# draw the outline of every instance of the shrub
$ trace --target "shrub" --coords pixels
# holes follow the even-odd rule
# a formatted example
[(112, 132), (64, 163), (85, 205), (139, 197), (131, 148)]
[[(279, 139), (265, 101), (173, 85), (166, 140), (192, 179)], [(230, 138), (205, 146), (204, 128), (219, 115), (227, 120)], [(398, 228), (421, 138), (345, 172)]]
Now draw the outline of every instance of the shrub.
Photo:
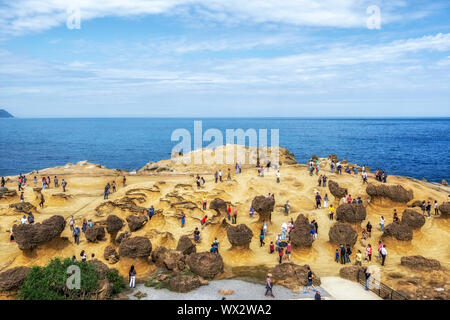
[[(19, 292), (19, 299), (24, 300), (81, 300), (90, 299), (98, 289), (98, 281), (101, 280), (99, 272), (97, 270), (97, 266), (91, 263), (78, 261), (73, 261), (69, 258), (62, 260), (56, 258), (51, 260), (47, 266), (43, 267), (34, 266), (28, 275), (22, 287)], [(80, 268), (80, 289), (69, 289), (66, 284), (67, 279), (73, 275), (67, 272), (68, 268), (74, 264)], [(121, 289), (125, 286), (123, 277), (119, 275), (118, 270), (109, 270), (106, 276), (114, 287), (113, 293), (119, 293)]]

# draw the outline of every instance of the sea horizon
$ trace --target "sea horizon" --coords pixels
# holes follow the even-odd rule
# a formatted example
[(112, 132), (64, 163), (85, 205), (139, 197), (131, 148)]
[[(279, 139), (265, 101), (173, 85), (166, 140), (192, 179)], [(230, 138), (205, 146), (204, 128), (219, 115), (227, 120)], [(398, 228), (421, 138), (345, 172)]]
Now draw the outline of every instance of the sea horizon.
[[(378, 168), (386, 170), (388, 175), (405, 176), (435, 182), (450, 179), (450, 170), (446, 160), (450, 143), (450, 118), (345, 118), (265, 117), (255, 118), (241, 117), (219, 118), (186, 117), (168, 118), (129, 118), (111, 117), (109, 118), (16, 118), (3, 121), (0, 130), (1, 136), (10, 137), (0, 142), (0, 148), (5, 151), (0, 156), (0, 175), (7, 176), (84, 161), (101, 164), (107, 167), (131, 171), (140, 169), (153, 160), (155, 162), (171, 158), (172, 148), (179, 142), (171, 140), (171, 135), (175, 129), (183, 128), (192, 133), (194, 121), (202, 121), (203, 131), (212, 128), (218, 129), (225, 136), (226, 129), (275, 129), (279, 130), (279, 145), (293, 153), (299, 163), (306, 163), (313, 154), (323, 158), (332, 153), (359, 165), (365, 165), (373, 170)], [(205, 141), (201, 147), (206, 148), (211, 141)], [(34, 132), (41, 132), (38, 137)]]

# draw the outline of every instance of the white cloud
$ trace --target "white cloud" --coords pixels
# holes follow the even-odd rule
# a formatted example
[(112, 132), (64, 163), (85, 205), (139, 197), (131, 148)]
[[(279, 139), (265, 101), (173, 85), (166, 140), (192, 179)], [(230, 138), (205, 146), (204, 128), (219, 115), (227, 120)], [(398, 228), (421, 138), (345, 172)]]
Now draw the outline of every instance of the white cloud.
[[(203, 19), (229, 23), (268, 23), (272, 22), (302, 26), (348, 27), (365, 27), (368, 16), (365, 9), (370, 5), (380, 3), (383, 22), (396, 21), (406, 18), (395, 13), (395, 9), (406, 5), (401, 1), (363, 0), (223, 0), (7, 0), (0, 8), (0, 23), (2, 27), (2, 33), (16, 35), (47, 30), (65, 23), (69, 15), (67, 9), (72, 8), (80, 8), (81, 14), (81, 21), (104, 17), (136, 17), (155, 14), (175, 15), (180, 14), (193, 14), (196, 19)], [(414, 13), (409, 16), (414, 18)]]

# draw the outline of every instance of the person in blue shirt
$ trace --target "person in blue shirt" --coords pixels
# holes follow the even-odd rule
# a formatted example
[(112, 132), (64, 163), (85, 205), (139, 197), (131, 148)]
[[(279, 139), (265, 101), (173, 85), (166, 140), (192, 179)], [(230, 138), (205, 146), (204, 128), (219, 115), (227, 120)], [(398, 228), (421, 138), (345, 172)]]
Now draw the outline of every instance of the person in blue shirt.
[(181, 218), (181, 227), (183, 228), (185, 224), (185, 216), (183, 212), (182, 211), (180, 216)]
[(153, 204), (148, 211), (149, 220), (151, 220), (152, 216), (155, 214), (155, 210), (153, 206)]
[(321, 300), (321, 296), (320, 291), (316, 291), (316, 293), (314, 299), (317, 300)]

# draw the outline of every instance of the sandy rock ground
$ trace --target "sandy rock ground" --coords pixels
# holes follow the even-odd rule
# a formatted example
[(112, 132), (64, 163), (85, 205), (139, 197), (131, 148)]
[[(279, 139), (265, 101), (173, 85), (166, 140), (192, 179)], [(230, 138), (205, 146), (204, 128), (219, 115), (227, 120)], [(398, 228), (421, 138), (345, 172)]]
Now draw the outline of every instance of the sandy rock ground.
[[(108, 201), (119, 201), (127, 197), (132, 198), (136, 206), (148, 208), (152, 205), (158, 210), (163, 210), (132, 235), (148, 237), (151, 241), (154, 249), (161, 245), (175, 250), (179, 238), (183, 235), (192, 236), (196, 226), (201, 230), (201, 241), (197, 246), (197, 252), (208, 251), (215, 236), (220, 242), (219, 249), (225, 264), (225, 273), (218, 278), (226, 278), (239, 268), (252, 267), (266, 270), (278, 264), (277, 257), (268, 253), (268, 245), (281, 231), (281, 224), (295, 218), (301, 213), (318, 222), (319, 227), (318, 238), (310, 249), (293, 250), (291, 261), (298, 264), (308, 264), (319, 277), (331, 277), (338, 276), (341, 265), (334, 262), (335, 245), (329, 242), (328, 231), (334, 222), (328, 220), (328, 209), (314, 209), (314, 198), (316, 190), (323, 196), (327, 193), (331, 204), (339, 205), (327, 188), (318, 187), (316, 175), (310, 176), (305, 165), (293, 164), (288, 153), (283, 151), (280, 170), (282, 183), (276, 183), (275, 170), (266, 171), (264, 177), (259, 177), (254, 165), (245, 165), (241, 174), (235, 174), (234, 165), (188, 165), (181, 163), (175, 164), (170, 160), (163, 160), (157, 165), (167, 168), (159, 172), (143, 170), (130, 174), (88, 163), (71, 164), (28, 174), (28, 184), (25, 188), (25, 200), (36, 206), (35, 222), (39, 222), (54, 215), (61, 215), (68, 220), (72, 215), (80, 227), (84, 219), (91, 219), (95, 222), (105, 220), (108, 214), (114, 214), (125, 220), (128, 215), (136, 213), (113, 206), (100, 206)], [(371, 264), (381, 266), (381, 280), (394, 288), (412, 292), (416, 287), (407, 280), (421, 278), (420, 283), (449, 290), (450, 246), (450, 222), (443, 217), (433, 217), (420, 229), (414, 230), (413, 241), (405, 242), (389, 239), (384, 240), (389, 253), (384, 268), (374, 258)], [(9, 241), (9, 231), (14, 224), (19, 224), (23, 214), (14, 211), (8, 204), (20, 202), (18, 197), (0, 199), (0, 271), (17, 266), (45, 265), (52, 257), (79, 257), (81, 249), (107, 263), (103, 257), (104, 248), (111, 244), (108, 233), (106, 240), (96, 243), (88, 243), (83, 234), (78, 246), (74, 244), (68, 224), (59, 239), (55, 239), (30, 252), (19, 251), (17, 244)], [(320, 174), (324, 174), (347, 189), (353, 198), (360, 196), (367, 207), (367, 220), (352, 226), (358, 231), (358, 240), (352, 252), (365, 249), (360, 242), (362, 228), (370, 221), (374, 227), (371, 238), (366, 242), (372, 244), (376, 257), (376, 247), (382, 233), (379, 226), (380, 217), (384, 216), (387, 224), (392, 222), (392, 213), (395, 207), (400, 217), (407, 205), (388, 201), (371, 199), (366, 193), (361, 177), (344, 173), (340, 175), (330, 174), (329, 159), (320, 159)], [(224, 216), (210, 219), (217, 213), (211, 209), (202, 210), (202, 199), (205, 195), (209, 204), (215, 198), (220, 198), (238, 208), (238, 224), (244, 223), (252, 230), (254, 235), (249, 249), (231, 249), (225, 230), (220, 224)], [(449, 187), (398, 176), (388, 176), (388, 184), (399, 184), (414, 191), (414, 200), (449, 201)], [(276, 202), (264, 248), (260, 247), (258, 237), (261, 226), (256, 213), (252, 219), (249, 215), (249, 208), (254, 196), (274, 193)], [(66, 198), (55, 195), (62, 192), (62, 188), (55, 189), (52, 182), (51, 188), (43, 191), (46, 200), (44, 208), (39, 208), (39, 202), (34, 191), (33, 177), (37, 175), (39, 187), (43, 176), (49, 176), (53, 179), (55, 175), (68, 182)], [(439, 260), (443, 271), (424, 272), (400, 266), (400, 258), (406, 255), (421, 255)], [(157, 268), (145, 259), (133, 259), (121, 258), (118, 263), (111, 265), (127, 276), (130, 265), (134, 264), (138, 273), (138, 280), (144, 280)], [(116, 181), (118, 191), (110, 195), (109, 200), (103, 200), (103, 190), (106, 183)], [(224, 182), (214, 183), (214, 173), (219, 167), (223, 170)], [(207, 181), (203, 187), (197, 188), (194, 177), (198, 174)], [(186, 214), (186, 227), (181, 229), (178, 215), (181, 210)], [(10, 177), (6, 187), (10, 189), (17, 189), (17, 177)], [(291, 205), (291, 213), (287, 217), (283, 211), (283, 205), (288, 199)], [(210, 222), (205, 228), (201, 227), (200, 220), (206, 213)], [(229, 167), (231, 171), (231, 181), (225, 180)], [(373, 174), (369, 174), (369, 182), (376, 183)], [(122, 186), (123, 174), (127, 180), (126, 186)], [(121, 231), (130, 231), (126, 224)]]

